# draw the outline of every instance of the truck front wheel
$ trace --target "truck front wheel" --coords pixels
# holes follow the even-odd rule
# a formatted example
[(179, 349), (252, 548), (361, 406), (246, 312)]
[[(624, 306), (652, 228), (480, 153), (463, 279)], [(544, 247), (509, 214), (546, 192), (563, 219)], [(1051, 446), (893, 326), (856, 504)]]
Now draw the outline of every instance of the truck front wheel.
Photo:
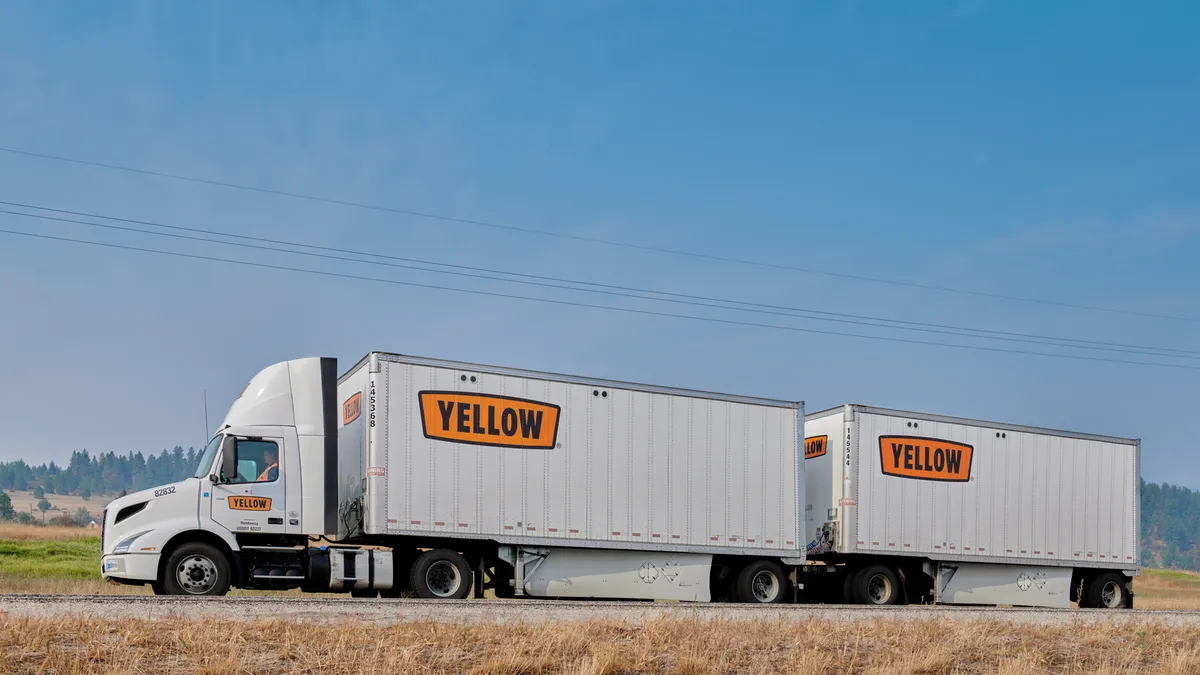
[(411, 574), (411, 587), (418, 597), (433, 599), (465, 599), (472, 589), (472, 571), (464, 557), (457, 552), (447, 549), (434, 549), (421, 554), (413, 564)]
[(162, 587), (166, 595), (195, 595), (222, 596), (228, 592), (231, 582), (231, 571), (228, 561), (221, 551), (209, 544), (200, 542), (182, 544), (171, 552), (164, 568)]

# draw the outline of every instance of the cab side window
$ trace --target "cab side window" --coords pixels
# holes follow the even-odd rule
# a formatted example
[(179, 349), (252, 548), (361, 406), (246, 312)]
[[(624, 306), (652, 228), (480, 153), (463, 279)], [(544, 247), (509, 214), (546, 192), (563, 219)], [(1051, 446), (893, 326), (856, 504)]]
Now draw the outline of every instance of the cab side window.
[(254, 483), (271, 482), (277, 480), (279, 475), (279, 456), (277, 444), (270, 441), (238, 439), (235, 452), (236, 474), (230, 477), (226, 472), (226, 481), (230, 483)]

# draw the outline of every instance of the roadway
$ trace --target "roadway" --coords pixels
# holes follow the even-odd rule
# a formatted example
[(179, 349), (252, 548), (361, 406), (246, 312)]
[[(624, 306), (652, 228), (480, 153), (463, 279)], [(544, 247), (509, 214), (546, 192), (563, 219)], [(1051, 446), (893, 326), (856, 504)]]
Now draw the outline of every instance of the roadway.
[(470, 600), (370, 599), (249, 596), (212, 598), (100, 595), (12, 595), (0, 595), (0, 614), (10, 617), (88, 617), (108, 620), (176, 618), (249, 621), (273, 619), (298, 622), (337, 623), (352, 621), (386, 625), (399, 622), (492, 623), (607, 620), (641, 622), (658, 618), (791, 621), (824, 620), (843, 623), (888, 620), (995, 620), (1031, 625), (1114, 624), (1118, 625), (1147, 623), (1200, 628), (1200, 611), (1150, 610), (1093, 610), (940, 606), (873, 607), (849, 605), (750, 605), (715, 603), (631, 602), (533, 600)]

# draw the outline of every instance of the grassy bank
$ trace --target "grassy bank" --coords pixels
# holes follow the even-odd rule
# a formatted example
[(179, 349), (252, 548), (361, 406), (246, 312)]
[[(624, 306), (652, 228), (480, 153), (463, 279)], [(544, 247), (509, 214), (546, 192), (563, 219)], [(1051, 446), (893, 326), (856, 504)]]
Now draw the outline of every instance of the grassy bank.
[(53, 619), (0, 619), (0, 656), (9, 672), (269, 673), (288, 672), (354, 673), (361, 672), (416, 673), (765, 673), (1157, 673), (1182, 674), (1200, 672), (1200, 636), (1194, 631), (1149, 622), (1133, 627), (1086, 626), (1036, 627), (988, 621), (893, 621), (844, 625), (821, 621), (769, 622), (662, 620), (656, 621), (470, 626), (414, 622), (392, 626), (299, 624), (276, 621), (240, 624), (235, 632), (224, 621)]

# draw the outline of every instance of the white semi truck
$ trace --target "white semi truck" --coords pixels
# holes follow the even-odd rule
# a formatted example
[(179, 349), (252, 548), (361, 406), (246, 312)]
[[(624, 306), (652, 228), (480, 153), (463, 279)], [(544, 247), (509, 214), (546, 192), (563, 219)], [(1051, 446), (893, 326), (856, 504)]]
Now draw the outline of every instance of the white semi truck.
[(252, 378), (207, 446), (191, 479), (118, 498), (106, 508), (102, 532), (102, 576), (121, 583), (149, 585), (160, 595), (222, 595), (232, 587), (397, 596), (407, 592), (423, 598), (461, 598), (491, 589), (499, 596), (612, 598), (771, 603), (791, 599), (790, 577), (804, 562), (803, 404), (615, 382), (371, 352), (339, 379), (334, 358), (299, 359), (270, 366)]
[(1140, 441), (855, 405), (848, 405), (810, 414), (805, 423), (806, 549), (810, 563), (803, 578), (806, 595), (815, 600), (876, 604), (926, 601), (952, 604), (1009, 605), (1110, 608), (1132, 607), (1132, 578), (1139, 574)]

